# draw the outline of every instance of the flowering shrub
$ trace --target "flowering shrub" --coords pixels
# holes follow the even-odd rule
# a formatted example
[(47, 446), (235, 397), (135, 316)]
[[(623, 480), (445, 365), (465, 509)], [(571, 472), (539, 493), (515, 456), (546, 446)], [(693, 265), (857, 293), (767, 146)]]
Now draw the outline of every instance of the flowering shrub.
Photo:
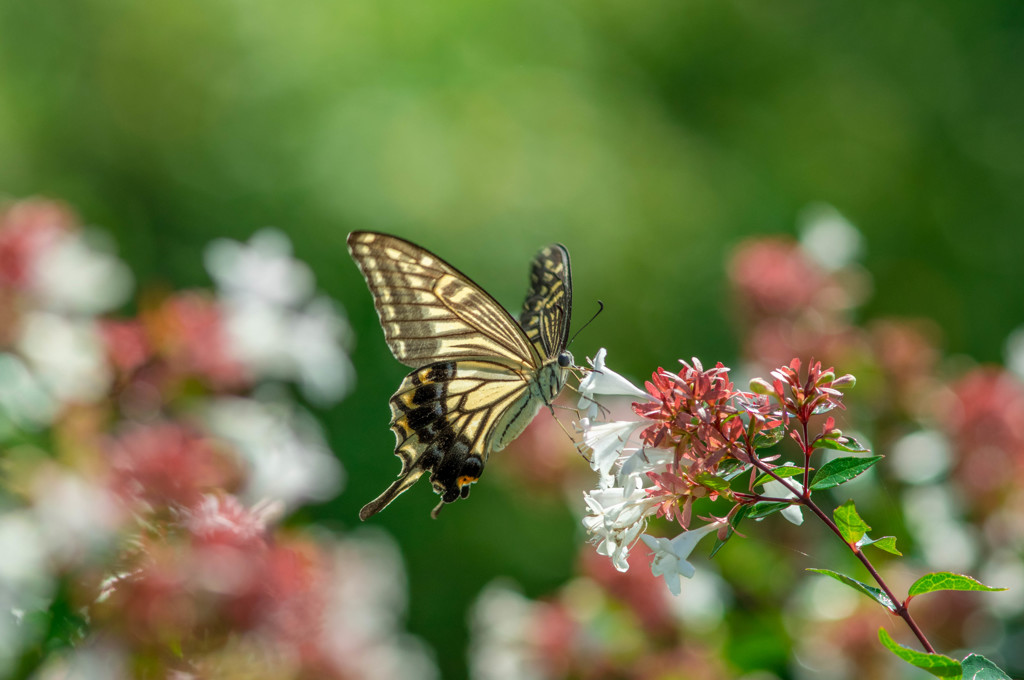
[[(749, 602), (772, 577), (763, 573), (777, 557), (736, 546), (736, 539), (770, 531), (774, 543), (798, 538), (763, 520), (778, 515), (800, 526), (808, 515), (822, 524), (865, 575), (815, 566), (816, 577), (791, 585), (785, 617), (797, 671), (827, 677), (910, 677), (897, 658), (942, 677), (1009, 677), (971, 647), (1007, 656), (1008, 646), (980, 641), (975, 629), (1016, 631), (1017, 599), (967, 597), (970, 591), (998, 591), (958, 572), (977, 568), (986, 581), (1022, 583), (1021, 538), (1009, 516), (1020, 504), (1016, 472), (1020, 454), (1022, 383), (1006, 370), (982, 366), (950, 379), (932, 325), (926, 321), (889, 319), (858, 326), (853, 313), (869, 285), (850, 255), (837, 257), (821, 243), (858, 243), (853, 227), (832, 210), (819, 208), (800, 242), (783, 238), (755, 239), (739, 245), (729, 267), (743, 326), (744, 370), (749, 388), (737, 388), (725, 364), (706, 367), (695, 358), (676, 371), (659, 368), (641, 388), (608, 367), (604, 348), (595, 355), (580, 384), (580, 447), (597, 476), (597, 486), (584, 494), (583, 527), (611, 572), (622, 574), (619, 587), (587, 567), (584, 576), (540, 602), (530, 602), (505, 585), (495, 584), (477, 603), (475, 660), (481, 670), (492, 657), (529, 672), (493, 674), (478, 670), (476, 677), (616, 677), (669, 678), (683, 666), (648, 667), (651, 659), (676, 659), (695, 677), (729, 677), (742, 673), (707, 650), (741, 634), (738, 620), (717, 615), (703, 628), (686, 608), (709, 597), (723, 607), (729, 596), (709, 564), (698, 570), (691, 555), (705, 536), (716, 535), (712, 557), (740, 549), (748, 559), (736, 573), (735, 598)], [(902, 496), (913, 564), (900, 564), (905, 541), (874, 533), (844, 489), (852, 481), (872, 512), (880, 511), (862, 480), (883, 481)], [(853, 376), (793, 356), (817, 356), (834, 365), (853, 365), (865, 378), (856, 390)], [(556, 648), (535, 639), (552, 619), (559, 622)], [(869, 440), (891, 451), (885, 466), (860, 442)], [(897, 644), (888, 632), (898, 619), (912, 638)], [(646, 628), (650, 617), (664, 622), (658, 635)], [(980, 536), (964, 523), (967, 516), (985, 527)], [(652, 597), (652, 578), (660, 580), (663, 598)], [(934, 639), (957, 658), (935, 653)], [(637, 641), (627, 649), (615, 649), (624, 638)], [(939, 590), (952, 591), (941, 597), (919, 598)], [(879, 525), (892, 526), (892, 517), (879, 517)], [(857, 438), (845, 431), (856, 421)], [(824, 551), (835, 562), (840, 553)]]
[(217, 288), (140, 297), (134, 317), (110, 315), (131, 296), (131, 277), (124, 263), (93, 245), (97, 237), (80, 229), (68, 208), (34, 199), (9, 206), (0, 213), (0, 440), (3, 449), (4, 485), (0, 491), (0, 676), (41, 678), (431, 678), (437, 674), (422, 644), (400, 631), (403, 575), (395, 547), (378, 534), (339, 538), (279, 527), (280, 519), (304, 504), (333, 497), (344, 475), (313, 417), (291, 396), (290, 384), (310, 402), (327, 406), (344, 397), (354, 372), (344, 349), (351, 333), (335, 302), (317, 294), (311, 271), (291, 256), (288, 238), (275, 231), (261, 231), (247, 244), (218, 239), (206, 250), (206, 264)]

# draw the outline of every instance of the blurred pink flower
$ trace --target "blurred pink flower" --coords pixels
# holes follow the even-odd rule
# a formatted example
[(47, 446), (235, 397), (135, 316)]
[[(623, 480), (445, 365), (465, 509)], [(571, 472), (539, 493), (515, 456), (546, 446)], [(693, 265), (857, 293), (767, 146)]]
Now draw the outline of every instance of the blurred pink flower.
[(173, 369), (181, 373), (202, 378), (214, 389), (235, 389), (247, 385), (248, 377), (244, 367), (233, 353), (225, 328), (222, 310), (215, 299), (198, 292), (176, 293), (168, 298), (155, 310), (142, 317), (152, 341)]
[(826, 283), (827, 274), (801, 250), (798, 242), (776, 237), (749, 240), (742, 243), (734, 252), (728, 268), (729, 274), (742, 302), (758, 315), (779, 315), (797, 313), (812, 303)]
[[(1024, 385), (1012, 374), (1002, 368), (982, 367), (968, 373), (952, 385), (952, 398), (947, 404), (943, 419), (946, 428), (954, 442), (958, 462), (953, 477), (979, 500), (989, 492), (1006, 488), (1019, 481), (1024, 470)], [(999, 499), (993, 498), (988, 502), (996, 503)]]
[(113, 488), (128, 504), (144, 503), (146, 508), (158, 511), (165, 507), (190, 508), (198, 504), (203, 494), (220, 489), (230, 489), (236, 486), (240, 472), (235, 464), (215, 442), (178, 423), (161, 422), (155, 424), (131, 426), (108, 444)]
[(0, 284), (21, 289), (30, 287), (36, 260), (46, 248), (53, 244), (64, 234), (76, 228), (78, 219), (63, 203), (42, 199), (27, 199), (10, 205), (0, 213)]

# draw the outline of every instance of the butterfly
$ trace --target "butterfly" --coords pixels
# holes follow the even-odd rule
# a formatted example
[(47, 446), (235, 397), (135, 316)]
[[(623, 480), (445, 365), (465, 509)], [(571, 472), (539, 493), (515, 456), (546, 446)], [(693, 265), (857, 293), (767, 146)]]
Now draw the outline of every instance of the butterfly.
[(360, 509), (362, 521), (382, 510), (426, 473), (441, 501), (432, 512), (434, 518), (444, 505), (469, 496), (470, 486), (480, 478), (490, 452), (501, 450), (517, 437), (544, 405), (550, 405), (565, 384), (575, 360), (566, 349), (571, 313), (572, 290), (569, 254), (563, 246), (557, 244), (541, 249), (531, 263), (529, 290), (518, 322), (495, 300), (467, 276), (426, 249), (389, 234), (356, 231), (347, 237), (348, 248), (369, 286), (388, 346), (397, 360), (413, 368), (390, 400), (392, 429), (396, 436), (395, 454), (403, 463), (398, 478), (381, 495)]

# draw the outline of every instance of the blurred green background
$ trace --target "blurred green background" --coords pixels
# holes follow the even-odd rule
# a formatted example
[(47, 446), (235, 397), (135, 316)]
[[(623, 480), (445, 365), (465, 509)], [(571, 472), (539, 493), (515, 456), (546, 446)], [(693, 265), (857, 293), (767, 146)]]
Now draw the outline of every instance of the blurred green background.
[[(942, 328), (946, 350), (999, 361), (1005, 336), (1021, 322), (1024, 186), (1024, 5), (1015, 1), (776, 2), (711, 0), (607, 1), (308, 0), (292, 3), (260, 1), (0, 0), (0, 192), (11, 198), (39, 194), (66, 200), (90, 223), (108, 229), (143, 285), (207, 286), (200, 250), (214, 236), (244, 238), (265, 224), (285, 230), (325, 291), (344, 303), (356, 331), (357, 392), (322, 418), (349, 474), (348, 488), (336, 501), (299, 517), (351, 529), (359, 507), (381, 490), (398, 470), (386, 403), (406, 370), (388, 354), (366, 287), (344, 249), (345, 235), (356, 228), (393, 232), (437, 251), (514, 309), (523, 298), (529, 257), (548, 241), (564, 242), (574, 257), (576, 319), (587, 318), (602, 299), (607, 310), (573, 347), (578, 359), (606, 345), (614, 366), (635, 377), (686, 356), (733, 362), (737, 349), (723, 262), (731, 246), (750, 234), (793, 233), (800, 209), (814, 201), (830, 202), (863, 231), (874, 289), (864, 314), (933, 317)], [(464, 674), (465, 608), (483, 584), (502, 574), (516, 578), (532, 596), (547, 592), (571, 574), (580, 538), (574, 517), (557, 500), (537, 500), (485, 480), (469, 504), (453, 506), (437, 523), (427, 517), (435, 498), (423, 484), (373, 520), (399, 538), (411, 577), (410, 629), (436, 648), (445, 678)]]

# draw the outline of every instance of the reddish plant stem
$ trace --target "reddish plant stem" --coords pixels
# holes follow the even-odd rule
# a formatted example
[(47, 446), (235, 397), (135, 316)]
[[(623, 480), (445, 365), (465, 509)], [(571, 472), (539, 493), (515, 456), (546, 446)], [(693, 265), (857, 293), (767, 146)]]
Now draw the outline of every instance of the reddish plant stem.
[(805, 465), (803, 489), (799, 491), (789, 484), (787, 479), (780, 477), (760, 461), (753, 448), (748, 446), (748, 455), (751, 462), (759, 469), (771, 476), (798, 497), (791, 499), (787, 499), (805, 506), (821, 520), (854, 554), (865, 567), (893, 605), (892, 611), (902, 618), (929, 654), (936, 652), (910, 613), (905, 600), (898, 599), (888, 586), (884, 579), (859, 547), (846, 541), (838, 527), (831, 518), (810, 499), (811, 491), (809, 487), (809, 463), (814, 449), (808, 443), (807, 423), (803, 423), (804, 442), (801, 446), (804, 450)]

